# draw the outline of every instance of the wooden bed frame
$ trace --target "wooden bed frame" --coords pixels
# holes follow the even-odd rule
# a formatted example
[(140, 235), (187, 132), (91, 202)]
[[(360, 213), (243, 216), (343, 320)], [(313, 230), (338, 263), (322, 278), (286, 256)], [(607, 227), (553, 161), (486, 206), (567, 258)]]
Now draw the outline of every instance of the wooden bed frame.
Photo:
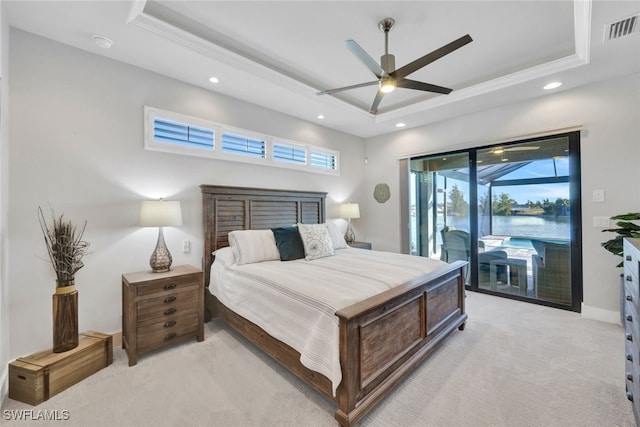
[(208, 290), (211, 264), (214, 260), (213, 251), (229, 245), (227, 236), (230, 231), (242, 229), (264, 229), (301, 223), (321, 223), (325, 221), (325, 203), (326, 193), (202, 185), (204, 229), (204, 254), (206, 322), (217, 316), (261, 349), (337, 404), (336, 419), (342, 426), (352, 426), (370, 410), (457, 328), (463, 331), (467, 317), (464, 307), (464, 268), (467, 262), (457, 261), (433, 273), (427, 274), (337, 312), (340, 328), (340, 357), (342, 380), (334, 398), (330, 379), (303, 366), (298, 352), (286, 344), (272, 337), (259, 327), (225, 307)]

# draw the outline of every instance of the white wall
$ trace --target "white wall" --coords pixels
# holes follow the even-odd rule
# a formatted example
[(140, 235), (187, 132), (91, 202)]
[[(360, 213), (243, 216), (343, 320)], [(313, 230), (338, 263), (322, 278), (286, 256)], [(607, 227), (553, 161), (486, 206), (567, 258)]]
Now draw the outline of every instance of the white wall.
[(9, 75), (8, 71), (9, 65), (9, 30), (4, 11), (4, 6), (0, 1), (0, 404), (8, 394), (8, 365), (10, 361), (9, 340), (9, 312), (8, 259), (7, 240), (8, 228), (8, 168), (9, 162), (8, 158), (9, 144), (8, 117), (9, 95), (8, 91)]
[[(405, 154), (418, 153), (435, 153), (461, 148), (484, 145), (503, 140), (582, 124), (584, 129), (581, 133), (584, 297), (583, 315), (613, 322), (618, 321), (619, 293), (618, 276), (621, 272), (614, 267), (620, 260), (602, 249), (599, 243), (613, 237), (592, 226), (592, 217), (640, 211), (640, 142), (640, 75), (636, 74), (615, 80), (548, 95), (518, 104), (468, 115), (426, 126), (368, 139), (365, 144), (368, 159), (366, 192), (370, 194), (377, 183), (387, 182), (392, 190), (392, 199), (381, 206), (368, 194), (358, 225), (363, 228), (366, 240), (371, 240), (377, 249), (400, 251), (399, 231), (401, 224), (398, 195), (399, 183), (398, 157)], [(592, 202), (593, 189), (605, 189), (606, 203)]]
[[(36, 215), (37, 206), (51, 207), (76, 222), (89, 221), (85, 237), (91, 244), (91, 252), (75, 279), (79, 294), (79, 330), (95, 330), (109, 333), (121, 330), (121, 274), (148, 269), (148, 259), (156, 244), (157, 230), (137, 227), (140, 200), (159, 197), (182, 200), (184, 227), (165, 229), (165, 238), (176, 265), (187, 263), (200, 267), (203, 247), (200, 184), (211, 184), (320, 191), (328, 191), (327, 217), (336, 216), (336, 204), (360, 190), (364, 183), (364, 140), (117, 62), (20, 31), (12, 28), (10, 59), (10, 107), (9, 250), (8, 281), (11, 298), (9, 313), (11, 323), (10, 356), (15, 357), (51, 346), (51, 296), (55, 288), (55, 276), (46, 258), (46, 252)], [(341, 151), (342, 169), (339, 177), (248, 164), (202, 159), (143, 150), (143, 105), (159, 108)], [(184, 255), (180, 249), (185, 238), (192, 242), (192, 252)]]

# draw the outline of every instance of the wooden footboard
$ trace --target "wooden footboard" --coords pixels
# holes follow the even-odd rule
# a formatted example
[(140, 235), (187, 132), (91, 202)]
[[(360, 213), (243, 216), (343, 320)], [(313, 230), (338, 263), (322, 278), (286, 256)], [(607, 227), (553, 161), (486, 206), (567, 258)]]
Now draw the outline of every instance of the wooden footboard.
[(337, 312), (340, 322), (340, 358), (343, 377), (337, 396), (339, 407), (335, 415), (341, 426), (351, 426), (356, 422), (417, 366), (423, 360), (456, 328), (463, 329), (467, 318), (464, 308), (464, 296), (463, 269), (466, 263), (459, 261), (435, 272), (428, 274), (403, 285)]
[(208, 302), (214, 317), (218, 317), (326, 397), (336, 402), (338, 408), (334, 417), (343, 426), (352, 426), (384, 397), (443, 341), (456, 328), (463, 329), (467, 318), (464, 308), (464, 262), (458, 261), (440, 270), (420, 277), (410, 282), (336, 312), (340, 320), (340, 359), (343, 379), (334, 398), (332, 394), (331, 382), (326, 377), (303, 366), (300, 361), (300, 354), (288, 345), (272, 337), (261, 328), (227, 308), (208, 292)]

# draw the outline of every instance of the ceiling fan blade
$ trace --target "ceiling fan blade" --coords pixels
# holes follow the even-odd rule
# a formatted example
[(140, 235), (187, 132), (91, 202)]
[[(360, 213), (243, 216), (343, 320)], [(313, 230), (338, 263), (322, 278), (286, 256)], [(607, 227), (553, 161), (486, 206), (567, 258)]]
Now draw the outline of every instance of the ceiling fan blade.
[(347, 48), (365, 64), (379, 79), (384, 77), (388, 77), (388, 75), (376, 61), (353, 40), (346, 40), (345, 43)]
[(317, 93), (317, 95), (333, 94), (334, 93), (342, 91), (347, 90), (379, 84), (379, 81), (370, 81), (372, 82), (368, 82), (349, 86), (322, 91)]
[(446, 55), (471, 42), (473, 40), (468, 34), (460, 38), (431, 52), (396, 70), (389, 75), (397, 80), (398, 80), (439, 59)]
[(396, 87), (425, 91), (438, 93), (443, 94), (449, 94), (452, 90), (452, 89), (431, 84), (421, 82), (408, 79), (402, 79), (396, 83)]
[(372, 114), (376, 114), (377, 112), (378, 106), (382, 100), (384, 94), (382, 91), (378, 90), (375, 97), (371, 107), (370, 109), (370, 113)]

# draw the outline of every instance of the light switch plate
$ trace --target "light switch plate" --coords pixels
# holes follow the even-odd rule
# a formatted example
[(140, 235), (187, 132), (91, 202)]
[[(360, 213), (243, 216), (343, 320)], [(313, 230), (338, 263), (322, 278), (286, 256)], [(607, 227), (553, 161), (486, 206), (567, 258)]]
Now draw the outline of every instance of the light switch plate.
[(599, 203), (603, 203), (605, 200), (605, 191), (602, 189), (595, 189), (597, 190), (593, 190), (593, 202)]

